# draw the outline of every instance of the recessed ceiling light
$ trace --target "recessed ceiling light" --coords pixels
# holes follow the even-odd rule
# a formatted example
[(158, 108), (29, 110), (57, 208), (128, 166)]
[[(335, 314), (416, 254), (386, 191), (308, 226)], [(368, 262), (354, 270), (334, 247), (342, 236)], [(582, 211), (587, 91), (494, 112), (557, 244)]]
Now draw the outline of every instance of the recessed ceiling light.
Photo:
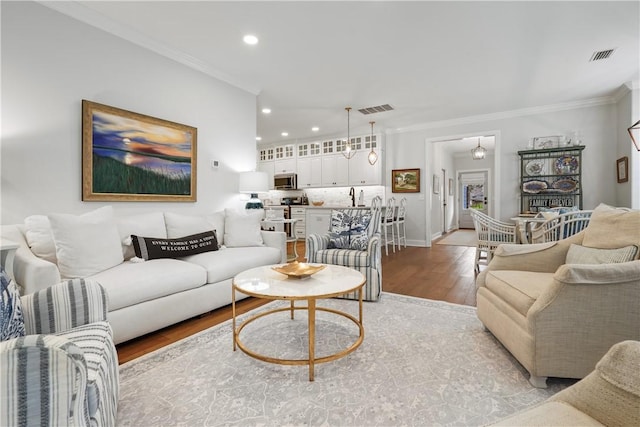
[(246, 44), (251, 45), (255, 45), (258, 43), (258, 39), (256, 36), (252, 35), (245, 35), (243, 38), (243, 40)]
[(263, 140), (262, 139), (260, 136), (256, 136), (256, 140), (259, 141)]
[(316, 127), (312, 127), (311, 129), (314, 133), (315, 132), (319, 131), (319, 127), (315, 126)]
[(284, 137), (288, 136), (289, 135), (288, 132), (283, 132), (280, 134)]
[(271, 109), (269, 108), (264, 108), (260, 111), (263, 111), (261, 112), (265, 114), (269, 114), (271, 113)]

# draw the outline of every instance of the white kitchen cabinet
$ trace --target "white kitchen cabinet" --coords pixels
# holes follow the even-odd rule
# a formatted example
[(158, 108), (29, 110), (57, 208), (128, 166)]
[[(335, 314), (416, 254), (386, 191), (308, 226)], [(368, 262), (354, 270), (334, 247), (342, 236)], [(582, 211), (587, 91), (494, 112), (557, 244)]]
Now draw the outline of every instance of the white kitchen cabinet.
[(306, 219), (305, 223), (306, 231), (306, 235), (315, 234), (325, 234), (329, 232), (330, 225), (331, 221), (331, 209), (313, 208), (306, 208)]
[(285, 159), (295, 158), (295, 144), (285, 144), (287, 145), (276, 146), (275, 149), (275, 161)]
[(348, 160), (343, 155), (339, 154), (340, 155), (324, 156), (322, 158), (322, 166), (321, 181), (323, 187), (342, 186), (347, 186), (349, 182), (349, 165)]
[(293, 233), (296, 238), (300, 239), (304, 239), (306, 236), (306, 207), (291, 206), (291, 219), (298, 219), (298, 222), (295, 223)]
[(380, 159), (372, 166), (368, 161), (368, 155), (369, 151), (363, 150), (356, 153), (356, 154), (349, 162), (349, 185), (353, 186), (376, 185), (381, 185), (381, 163)]
[(258, 160), (259, 162), (268, 161), (273, 161), (274, 159), (274, 148), (272, 147), (264, 147), (266, 148), (261, 148), (259, 151), (259, 156)]
[(322, 187), (322, 158), (320, 157), (297, 158), (297, 183), (299, 189)]
[(309, 143), (302, 143), (298, 144), (297, 157), (299, 158), (313, 156), (319, 156), (321, 153), (321, 142), (311, 142)]
[(263, 162), (258, 162), (257, 166), (257, 170), (259, 171), (266, 172), (268, 176), (268, 181), (269, 189), (272, 190), (274, 189), (274, 161), (261, 161)]
[(288, 158), (286, 159), (278, 160), (274, 161), (274, 172), (277, 176), (277, 174), (290, 173), (296, 173), (296, 158)]

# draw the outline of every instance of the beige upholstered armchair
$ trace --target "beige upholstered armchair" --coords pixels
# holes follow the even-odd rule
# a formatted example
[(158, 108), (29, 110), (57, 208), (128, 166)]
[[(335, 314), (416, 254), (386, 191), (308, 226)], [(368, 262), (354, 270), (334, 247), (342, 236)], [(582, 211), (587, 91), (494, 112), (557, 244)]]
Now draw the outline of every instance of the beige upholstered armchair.
[(640, 212), (601, 205), (594, 210), (589, 225), (580, 233), (559, 241), (528, 245), (499, 245), (488, 267), (477, 277), (477, 313), (480, 320), (529, 372), (531, 384), (537, 387), (546, 387), (546, 377), (582, 378), (593, 370), (597, 362), (613, 344), (625, 340), (640, 340), (640, 261), (637, 256), (640, 243)]

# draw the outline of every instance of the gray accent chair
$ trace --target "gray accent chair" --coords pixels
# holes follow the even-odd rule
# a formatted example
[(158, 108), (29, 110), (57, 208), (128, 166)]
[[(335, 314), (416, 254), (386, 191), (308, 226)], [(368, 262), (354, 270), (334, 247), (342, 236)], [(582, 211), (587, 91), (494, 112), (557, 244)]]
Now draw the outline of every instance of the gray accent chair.
[(0, 342), (0, 426), (64, 425), (85, 426), (115, 426), (119, 391), (118, 360), (110, 326), (107, 320), (107, 297), (102, 287), (96, 282), (74, 279), (50, 287), (38, 292), (21, 297), (25, 323), (26, 336)]

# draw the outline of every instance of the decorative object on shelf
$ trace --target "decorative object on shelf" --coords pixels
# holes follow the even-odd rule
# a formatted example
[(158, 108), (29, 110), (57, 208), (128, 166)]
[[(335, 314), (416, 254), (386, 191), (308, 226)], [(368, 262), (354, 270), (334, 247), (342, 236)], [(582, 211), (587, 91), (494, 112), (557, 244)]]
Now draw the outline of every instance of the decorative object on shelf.
[(629, 157), (626, 156), (622, 157), (616, 161), (617, 165), (617, 182), (619, 183), (623, 183), (628, 181), (628, 158)]
[(569, 155), (563, 155), (556, 160), (555, 165), (555, 169), (557, 174), (572, 174), (577, 172), (579, 164), (578, 160), (575, 156)]
[(474, 160), (480, 160), (485, 158), (487, 150), (483, 147), (481, 147), (480, 142), (480, 137), (478, 137), (478, 146), (471, 150), (472, 158)]
[(197, 128), (85, 100), (82, 100), (82, 201), (173, 201), (196, 202)]
[(420, 192), (420, 169), (402, 169), (400, 170), (392, 170), (392, 192), (397, 193), (405, 193)]
[(532, 180), (523, 183), (523, 191), (527, 193), (536, 194), (548, 188), (548, 184), (546, 181), (536, 180)]
[(290, 278), (300, 279), (309, 277), (314, 274), (320, 271), (326, 267), (326, 265), (314, 265), (295, 261), (290, 263), (279, 266), (272, 267), (273, 270), (282, 274), (286, 275)]
[(312, 205), (315, 206), (322, 206), (324, 203), (324, 201), (312, 201)]
[(393, 169), (391, 172), (391, 192), (396, 193), (420, 193), (420, 169)]
[(375, 122), (376, 121), (372, 121), (370, 122), (369, 122), (371, 126), (371, 140), (370, 138), (371, 149), (370, 153), (368, 155), (368, 161), (370, 165), (374, 165), (377, 161), (378, 160), (378, 156), (374, 149), (373, 136), (373, 126)]
[(527, 175), (532, 176), (537, 176), (541, 175), (544, 171), (544, 162), (541, 160), (530, 160), (525, 166), (525, 171)]
[[(628, 132), (635, 147), (637, 151), (640, 151), (640, 120), (639, 120), (630, 127), (628, 128)], [(637, 140), (635, 136), (634, 138), (633, 132), (635, 132), (637, 136), (638, 134), (638, 138)]]
[(575, 191), (579, 183), (575, 180), (570, 178), (562, 178), (554, 181), (551, 186), (556, 192), (563, 193), (569, 193)]
[(269, 188), (268, 180), (268, 176), (267, 172), (256, 171), (242, 172), (239, 179), (239, 193), (248, 193), (251, 195), (249, 201), (245, 204), (245, 209), (263, 209), (263, 203), (258, 197), (258, 192), (268, 192)]
[(346, 145), (342, 153), (345, 158), (350, 159), (354, 156), (356, 152), (356, 148), (352, 145), (350, 137), (350, 113), (351, 107), (344, 107), (347, 112), (347, 136)]
[(562, 136), (556, 135), (552, 136), (533, 137), (533, 149), (541, 149), (558, 148), (561, 137)]

